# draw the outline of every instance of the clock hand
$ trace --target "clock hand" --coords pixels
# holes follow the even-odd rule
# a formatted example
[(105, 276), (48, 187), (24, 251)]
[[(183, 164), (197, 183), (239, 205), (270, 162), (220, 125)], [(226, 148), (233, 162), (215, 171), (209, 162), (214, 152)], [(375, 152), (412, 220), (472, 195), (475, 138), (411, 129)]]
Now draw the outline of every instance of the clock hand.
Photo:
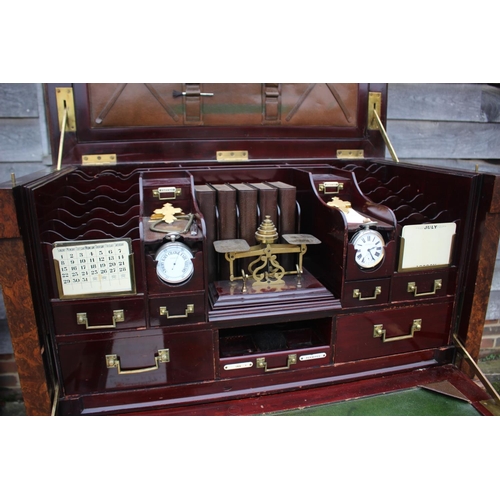
[(173, 271), (175, 267), (178, 259), (179, 259), (179, 255), (178, 253), (175, 259), (172, 264), (172, 269)]

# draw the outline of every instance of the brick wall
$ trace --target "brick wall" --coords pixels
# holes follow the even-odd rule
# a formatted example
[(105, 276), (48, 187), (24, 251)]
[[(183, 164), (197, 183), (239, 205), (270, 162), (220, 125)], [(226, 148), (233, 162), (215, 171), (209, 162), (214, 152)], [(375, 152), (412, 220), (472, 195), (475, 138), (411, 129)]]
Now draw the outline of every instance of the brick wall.
[(19, 377), (17, 371), (17, 366), (13, 354), (0, 354), (0, 388), (18, 390), (20, 389)]
[(0, 321), (0, 389), (11, 389), (18, 390), (20, 389), (19, 378), (17, 371), (17, 367), (14, 356), (8, 328), (7, 321), (4, 319)]

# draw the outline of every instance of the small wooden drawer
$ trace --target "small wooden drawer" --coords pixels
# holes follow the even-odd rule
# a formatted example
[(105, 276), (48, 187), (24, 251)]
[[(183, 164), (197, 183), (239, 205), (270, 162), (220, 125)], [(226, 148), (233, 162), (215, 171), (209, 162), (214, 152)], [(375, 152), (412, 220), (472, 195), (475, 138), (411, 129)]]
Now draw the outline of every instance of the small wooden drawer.
[(399, 273), (393, 277), (391, 299), (393, 302), (400, 301), (426, 299), (446, 296), (455, 294), (456, 282), (456, 268), (451, 268), (425, 273)]
[(219, 330), (219, 378), (229, 378), (252, 375), (258, 375), (331, 364), (331, 337), (332, 323), (331, 318), (323, 318), (315, 321), (295, 323), (292, 328), (289, 324), (282, 324), (223, 330)]
[(383, 356), (400, 353), (440, 347), (448, 344), (450, 333), (452, 302), (384, 310), (375, 312), (342, 316), (337, 318), (337, 331), (335, 343), (335, 363), (352, 361)]
[(65, 395), (83, 394), (175, 384), (190, 383), (214, 379), (214, 353), (213, 332), (209, 330), (190, 331), (181, 333), (167, 334), (155, 333), (151, 330), (143, 331), (140, 336), (117, 338), (116, 334), (111, 339), (88, 342), (60, 342), (58, 348)]
[(329, 364), (331, 360), (331, 350), (330, 346), (322, 346), (313, 348), (288, 351), (265, 353), (249, 356), (226, 358), (222, 358), (219, 363), (219, 372), (220, 378), (231, 378), (243, 376), (272, 374), (277, 372), (294, 370)]
[(344, 285), (342, 301), (342, 307), (357, 307), (375, 305), (387, 303), (389, 299), (390, 286), (391, 280), (390, 279), (369, 280), (346, 282)]
[(203, 293), (193, 294), (173, 295), (149, 299), (149, 304), (150, 326), (155, 327), (165, 327), (192, 323), (205, 322), (205, 297)]
[(53, 308), (56, 335), (61, 335), (100, 332), (112, 330), (121, 330), (135, 328), (144, 328), (146, 324), (144, 309), (144, 298), (140, 296), (131, 298), (99, 299), (88, 301), (80, 301), (52, 302)]

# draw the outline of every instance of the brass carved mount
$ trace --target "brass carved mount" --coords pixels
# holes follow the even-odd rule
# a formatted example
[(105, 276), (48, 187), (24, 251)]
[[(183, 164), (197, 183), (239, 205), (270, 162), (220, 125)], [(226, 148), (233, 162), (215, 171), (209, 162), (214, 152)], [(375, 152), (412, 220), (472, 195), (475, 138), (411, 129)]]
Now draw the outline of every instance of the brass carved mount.
[[(251, 246), (243, 239), (237, 239), (219, 240), (214, 242), (215, 250), (219, 253), (223, 253), (230, 266), (230, 281), (243, 280), (243, 292), (247, 291), (246, 284), (248, 279), (253, 280), (252, 287), (266, 287), (270, 285), (284, 285), (283, 276), (288, 275), (297, 275), (298, 283), (300, 287), (300, 279), (303, 272), (303, 257), (307, 250), (307, 245), (322, 243), (312, 235), (302, 234), (286, 234), (281, 237), (287, 242), (283, 244), (276, 243), (279, 236), (275, 226), (270, 217), (266, 216), (254, 235), (259, 244)], [(298, 261), (295, 270), (287, 271), (279, 262), (277, 257), (282, 254), (298, 254)], [(247, 271), (242, 270), (242, 276), (234, 276), (234, 264), (236, 260), (255, 257), (248, 265)]]

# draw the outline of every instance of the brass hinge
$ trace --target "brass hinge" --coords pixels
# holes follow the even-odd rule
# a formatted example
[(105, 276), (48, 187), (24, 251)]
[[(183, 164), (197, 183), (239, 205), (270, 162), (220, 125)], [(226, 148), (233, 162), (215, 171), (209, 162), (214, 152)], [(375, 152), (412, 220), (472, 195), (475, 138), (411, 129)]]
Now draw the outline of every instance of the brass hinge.
[(362, 150), (337, 150), (336, 154), (338, 159), (357, 159), (364, 158), (364, 150), (360, 149)]
[(116, 154), (100, 154), (96, 155), (86, 155), (82, 156), (82, 166), (114, 166), (117, 162), (116, 158)]
[(248, 155), (248, 151), (217, 151), (216, 156), (217, 161), (222, 162), (235, 162), (248, 161), (249, 159)]
[(67, 112), (66, 121), (66, 130), (74, 132), (76, 129), (75, 106), (74, 103), (73, 90), (71, 87), (57, 87), (55, 90), (56, 92), (57, 112), (58, 110), (59, 129), (62, 130), (63, 128), (63, 123), (65, 111)]
[(381, 133), (386, 146), (394, 162), (399, 162), (399, 160), (380, 118), (382, 103), (382, 96), (380, 92), (370, 92), (368, 102), (368, 121), (367, 126), (368, 130), (379, 130)]

